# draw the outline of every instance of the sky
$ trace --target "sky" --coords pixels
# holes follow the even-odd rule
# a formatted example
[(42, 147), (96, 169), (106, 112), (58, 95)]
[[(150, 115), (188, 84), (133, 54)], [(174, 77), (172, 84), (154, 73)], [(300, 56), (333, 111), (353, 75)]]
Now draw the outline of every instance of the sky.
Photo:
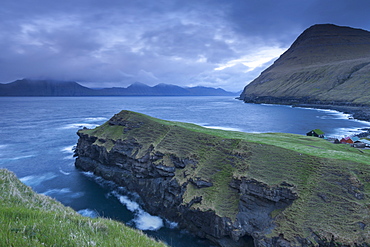
[(181, 86), (205, 86), (219, 88), (235, 92), (240, 91), (283, 53), (305, 29), (312, 25), (328, 23), (370, 30), (370, 0), (194, 0), (65, 0), (61, 1), (45, 0), (0, 0), (0, 82), (5, 83), (24, 78), (76, 81), (85, 86), (96, 88), (109, 87), (125, 87), (137, 81), (152, 86), (160, 83), (173, 84)]

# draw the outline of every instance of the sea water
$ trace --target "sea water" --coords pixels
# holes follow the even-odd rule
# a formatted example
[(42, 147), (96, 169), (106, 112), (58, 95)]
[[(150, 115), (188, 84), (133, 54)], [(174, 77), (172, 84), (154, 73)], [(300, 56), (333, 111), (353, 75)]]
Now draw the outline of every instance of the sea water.
[(171, 246), (181, 247), (190, 246), (212, 246), (210, 242), (194, 237), (177, 228), (176, 222), (170, 222), (157, 216), (148, 214), (140, 203), (140, 198), (135, 194), (110, 182), (104, 180), (89, 173), (79, 171), (74, 166), (73, 150), (78, 140), (77, 130), (84, 127), (93, 128), (105, 122), (116, 113), (122, 110), (129, 110), (138, 112), (162, 119), (194, 123), (210, 128), (219, 128), (229, 130), (258, 133), (265, 132), (280, 132), (300, 134), (304, 135), (308, 131), (318, 128), (324, 131), (327, 135), (335, 137), (342, 137), (360, 132), (362, 128), (370, 128), (370, 123), (351, 119), (346, 115), (335, 111), (294, 108), (287, 106), (248, 104), (230, 97), (0, 97), (0, 167), (6, 168), (16, 173), (22, 182), (30, 186), (37, 192), (53, 197), (86, 217), (97, 217), (102, 216), (121, 221), (165, 242)]

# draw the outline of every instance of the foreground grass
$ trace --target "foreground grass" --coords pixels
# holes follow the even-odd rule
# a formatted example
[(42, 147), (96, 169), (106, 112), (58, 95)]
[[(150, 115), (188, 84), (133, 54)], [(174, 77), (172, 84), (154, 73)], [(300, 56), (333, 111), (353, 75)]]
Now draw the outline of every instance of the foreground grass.
[(370, 232), (366, 229), (370, 224), (370, 159), (370, 151), (352, 148), (343, 144), (333, 144), (323, 139), (292, 134), (274, 133), (255, 134), (204, 128), (193, 124), (167, 121), (132, 112), (123, 111), (116, 116), (126, 126), (111, 125), (107, 123), (95, 129), (80, 132), (98, 138), (94, 144), (106, 147), (108, 151), (112, 150), (116, 140), (136, 140), (141, 146), (131, 152), (135, 158), (140, 158), (152, 147), (154, 152), (158, 151), (164, 154), (163, 165), (174, 166), (171, 157), (195, 159), (196, 165), (188, 165), (182, 169), (177, 169), (175, 178), (181, 185), (190, 179), (211, 182), (213, 186), (199, 189), (189, 182), (183, 199), (184, 203), (190, 202), (193, 198), (202, 196), (202, 203), (191, 206), (205, 211), (212, 210), (218, 215), (234, 219), (238, 212), (240, 193), (228, 185), (233, 179), (252, 178), (274, 187), (287, 183), (298, 193), (298, 197), (290, 207), (270, 213), (277, 227), (270, 231), (271, 236), (277, 236), (281, 233), (293, 243), (300, 238), (306, 238), (316, 245), (318, 237), (333, 240), (338, 244), (370, 243)]
[(37, 194), (18, 180), (14, 174), (4, 169), (0, 169), (0, 246), (11, 246), (16, 247), (33, 246), (118, 246), (150, 246), (157, 247), (166, 245), (149, 238), (141, 232), (125, 226), (121, 223), (112, 220), (100, 218), (94, 219), (83, 217), (71, 209), (64, 206), (58, 202), (46, 196)]

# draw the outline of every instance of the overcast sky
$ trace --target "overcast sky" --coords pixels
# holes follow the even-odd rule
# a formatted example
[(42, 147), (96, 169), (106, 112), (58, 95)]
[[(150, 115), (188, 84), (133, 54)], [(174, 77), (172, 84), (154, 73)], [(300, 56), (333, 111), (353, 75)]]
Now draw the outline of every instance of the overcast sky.
[(60, 1), (46, 0), (0, 0), (0, 82), (5, 83), (23, 78), (69, 80), (73, 80), (90, 87), (125, 87), (137, 81), (150, 85), (162, 83), (190, 86), (198, 85), (224, 88), (230, 91), (239, 91), (279, 57), (305, 29), (314, 24), (328, 23), (370, 30), (370, 0), (198, 0), (64, 0)]

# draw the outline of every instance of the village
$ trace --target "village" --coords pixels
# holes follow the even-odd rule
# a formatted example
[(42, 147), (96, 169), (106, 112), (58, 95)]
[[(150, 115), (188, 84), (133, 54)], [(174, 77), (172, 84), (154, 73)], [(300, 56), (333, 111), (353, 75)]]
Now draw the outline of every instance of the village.
[(340, 139), (339, 138), (331, 137), (326, 137), (324, 132), (322, 130), (318, 129), (314, 129), (306, 133), (307, 136), (312, 136), (322, 138), (327, 140), (335, 144), (344, 144), (351, 145), (351, 147), (357, 148), (370, 149), (370, 129), (367, 129), (366, 131), (359, 134), (344, 137)]

